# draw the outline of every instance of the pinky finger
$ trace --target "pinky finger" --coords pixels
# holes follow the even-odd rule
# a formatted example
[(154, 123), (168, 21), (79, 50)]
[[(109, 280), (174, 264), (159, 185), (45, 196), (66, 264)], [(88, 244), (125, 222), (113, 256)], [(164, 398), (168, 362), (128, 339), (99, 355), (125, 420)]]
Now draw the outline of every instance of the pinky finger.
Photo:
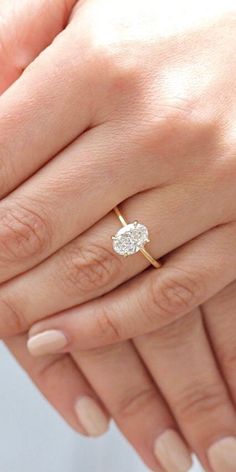
[(20, 335), (13, 338), (5, 340), (5, 344), (39, 389), (46, 398), (71, 427), (81, 434), (94, 437), (102, 435), (107, 431), (109, 424), (109, 419), (108, 414), (100, 402), (97, 396), (80, 371), (70, 355), (64, 354), (60, 355), (48, 356), (37, 360), (32, 358), (29, 354), (26, 347), (27, 337), (24, 335)]

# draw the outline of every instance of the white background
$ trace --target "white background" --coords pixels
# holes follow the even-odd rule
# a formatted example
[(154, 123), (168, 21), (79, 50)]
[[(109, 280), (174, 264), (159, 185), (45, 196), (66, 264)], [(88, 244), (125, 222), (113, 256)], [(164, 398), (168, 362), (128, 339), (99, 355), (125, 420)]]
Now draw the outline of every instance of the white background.
[[(0, 472), (148, 472), (136, 455), (114, 427), (104, 438), (94, 440), (82, 438), (71, 430), (60, 418), (40, 395), (28, 379), (24, 373), (10, 356), (4, 347), (0, 344)], [(191, 472), (202, 472), (201, 468), (196, 464)]]

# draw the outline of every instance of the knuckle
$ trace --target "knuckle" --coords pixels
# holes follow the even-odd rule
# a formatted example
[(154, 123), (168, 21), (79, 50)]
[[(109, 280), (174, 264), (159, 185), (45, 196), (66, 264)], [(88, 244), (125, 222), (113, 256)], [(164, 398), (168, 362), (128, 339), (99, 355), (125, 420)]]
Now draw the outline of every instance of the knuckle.
[[(163, 350), (168, 351), (178, 348), (179, 349), (188, 349), (192, 344), (193, 336), (193, 332), (196, 338), (201, 337), (202, 330), (202, 326), (201, 321), (199, 324), (199, 313), (195, 313), (191, 313), (178, 319), (169, 325), (165, 326), (158, 331), (158, 345), (162, 347)], [(147, 334), (154, 349), (156, 345), (157, 339), (157, 332)]]
[(113, 359), (115, 355), (116, 356), (121, 356), (123, 353), (124, 346), (122, 342), (118, 344), (111, 344), (100, 347), (93, 348), (86, 351), (76, 351), (79, 352), (80, 359), (86, 359), (87, 362), (88, 358), (91, 362), (91, 360), (99, 364), (102, 368), (106, 368), (108, 362), (109, 366), (110, 364), (110, 359)]
[[(214, 146), (216, 142), (216, 138), (219, 126), (217, 119), (213, 116), (207, 116), (203, 113), (198, 101), (190, 97), (181, 98), (177, 97), (174, 98), (170, 97), (165, 100), (163, 104), (149, 105), (149, 112), (145, 115), (149, 117), (142, 121), (145, 125), (142, 133), (145, 144), (155, 158), (157, 149), (168, 159), (173, 151), (177, 157), (182, 157), (182, 152), (186, 153), (189, 151), (193, 152), (197, 144), (202, 146), (204, 156), (210, 154), (205, 150), (208, 150), (209, 145)], [(182, 165), (182, 160), (179, 158), (179, 165)], [(178, 152), (176, 155), (176, 147), (177, 146)], [(156, 111), (158, 108), (158, 114)]]
[(34, 211), (26, 208), (21, 205), (7, 208), (2, 208), (0, 212), (1, 223), (0, 234), (0, 241), (1, 257), (4, 261), (11, 262), (15, 260), (24, 260), (30, 257), (39, 255), (45, 251), (48, 248), (50, 240), (50, 233), (49, 228), (46, 222), (46, 218), (44, 218)]
[(7, 297), (1, 296), (0, 299), (0, 310), (1, 314), (0, 323), (0, 333), (1, 337), (6, 337), (14, 335), (25, 331), (29, 328), (27, 321), (24, 316), (23, 312), (19, 309), (19, 305), (14, 302), (9, 295)]
[(141, 386), (129, 389), (118, 401), (116, 407), (115, 415), (119, 418), (124, 419), (123, 420), (127, 418), (132, 417), (139, 413), (146, 408), (150, 408), (156, 400), (156, 391), (154, 387), (150, 385), (146, 387)]
[[(186, 126), (189, 128), (194, 118), (191, 119), (193, 105), (190, 100), (179, 99), (177, 97), (174, 99), (170, 98), (158, 105), (154, 101), (154, 106), (148, 103), (148, 113), (146, 113), (146, 117), (143, 121), (143, 136), (148, 149), (152, 146), (153, 150), (160, 148), (164, 150), (166, 146), (170, 147), (172, 142), (175, 143), (175, 137), (179, 139), (179, 134), (186, 130)], [(184, 137), (184, 142), (186, 142), (186, 137)], [(156, 111), (158, 106), (158, 114)]]
[(47, 383), (51, 384), (53, 378), (63, 378), (64, 374), (70, 366), (71, 361), (70, 357), (66, 354), (59, 354), (55, 356), (46, 356), (45, 358), (37, 359), (33, 366), (35, 376), (43, 382), (46, 387)]
[(176, 399), (176, 410), (183, 421), (189, 424), (195, 419), (200, 417), (204, 417), (208, 418), (210, 415), (214, 415), (216, 413), (226, 404), (227, 398), (217, 384), (213, 384), (207, 386), (193, 385), (187, 389), (181, 397)]
[(94, 75), (94, 68), (99, 69), (103, 75), (103, 82), (108, 89), (109, 95), (116, 93), (120, 95), (123, 91), (126, 95), (127, 90), (130, 91), (134, 89), (134, 86), (140, 82), (140, 76), (142, 72), (142, 69), (138, 70), (138, 62), (135, 58), (135, 56), (122, 41), (120, 43), (107, 40), (106, 35), (101, 37), (100, 33), (93, 32), (89, 42), (89, 48), (91, 59), (91, 71)]
[(195, 106), (191, 98), (184, 98), (174, 97), (176, 98), (171, 98), (166, 101), (163, 105), (161, 109), (160, 118), (160, 123), (164, 132), (170, 131), (170, 129), (175, 130), (179, 128), (179, 125), (181, 125), (181, 130), (183, 123), (186, 127), (186, 123), (189, 127), (194, 119), (194, 114)]
[(101, 341), (101, 345), (104, 342), (114, 343), (118, 343), (122, 341), (122, 337), (115, 317), (103, 307), (103, 309), (95, 308), (93, 329), (94, 333), (93, 333), (96, 340)]
[(186, 314), (196, 306), (197, 306), (201, 298), (202, 290), (200, 283), (195, 275), (191, 275), (182, 270), (176, 269), (170, 271), (167, 269), (165, 273), (163, 269), (162, 277), (154, 277), (151, 279), (150, 290), (150, 295), (151, 313), (157, 313), (174, 319), (180, 315)]
[(83, 246), (76, 241), (63, 249), (62, 250), (58, 260), (62, 266), (63, 276), (63, 285), (66, 286), (66, 290), (74, 292), (79, 290), (83, 293), (91, 293), (107, 286), (116, 280), (121, 269), (121, 263), (117, 256), (110, 250), (99, 245), (90, 244)]

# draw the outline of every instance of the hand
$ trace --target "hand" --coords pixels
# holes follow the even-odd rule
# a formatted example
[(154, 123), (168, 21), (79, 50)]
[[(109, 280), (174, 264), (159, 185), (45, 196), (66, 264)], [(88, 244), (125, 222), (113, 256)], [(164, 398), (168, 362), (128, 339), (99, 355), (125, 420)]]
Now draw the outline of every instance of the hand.
[[(33, 359), (26, 350), (26, 336), (22, 334), (5, 340), (8, 347), (46, 397), (71, 426), (81, 433), (96, 436), (106, 431), (109, 417), (108, 413), (94, 391), (86, 380), (88, 376), (95, 385), (98, 380), (103, 385), (107, 385), (106, 392), (108, 396), (111, 409), (127, 436), (138, 449), (147, 462), (160, 470), (156, 459), (154, 455), (152, 443), (167, 431), (164, 437), (181, 451), (184, 462), (190, 464), (189, 452), (177, 432), (178, 428), (174, 420), (160, 396), (153, 382), (138, 357), (131, 344), (127, 343), (118, 351), (103, 356), (109, 362), (106, 367), (98, 355), (96, 364), (99, 371), (92, 374), (95, 365), (88, 366), (89, 375), (83, 375), (71, 356), (64, 354), (56, 356), (46, 356), (42, 359)], [(1, 32), (1, 38), (9, 57), (18, 58), (20, 51), (26, 53), (25, 49), (29, 45), (13, 41), (12, 33), (19, 32), (20, 27), (24, 32), (24, 37), (30, 38), (32, 32), (39, 23), (35, 11), (36, 5), (39, 18), (50, 18), (52, 30), (57, 27), (55, 12), (53, 11), (47, 14), (48, 3), (44, 3), (40, 0), (37, 4), (26, 3), (21, 11), (22, 4), (12, 2), (1, 5), (1, 24), (5, 26), (5, 30)], [(4, 54), (0, 59), (1, 70), (0, 87), (2, 91), (10, 85), (21, 71), (14, 63), (5, 62)], [(45, 37), (43, 34), (34, 45), (37, 51), (45, 46)], [(7, 16), (9, 5), (11, 12), (15, 12), (14, 27), (9, 35), (9, 26), (13, 24), (13, 16)], [(124, 362), (129, 369), (134, 371), (132, 378), (122, 371)], [(120, 388), (113, 388), (115, 378)], [(33, 57), (34, 51), (29, 51), (29, 57)], [(142, 435), (138, 433), (140, 429), (142, 427)], [(143, 411), (139, 410), (142, 403)], [(32, 19), (36, 19), (37, 25)]]
[[(236, 392), (235, 375), (235, 356), (236, 344), (234, 335), (236, 326), (233, 316), (236, 296), (236, 284), (232, 284), (202, 307), (170, 325), (157, 331), (135, 339), (134, 344), (144, 363), (168, 404), (191, 450), (197, 454), (205, 470), (215, 472), (234, 472), (236, 461), (236, 443), (235, 434), (236, 430), (235, 411)], [(119, 379), (128, 372), (131, 380), (135, 372), (130, 367), (128, 357), (119, 363), (117, 354), (122, 348), (122, 343), (105, 348), (87, 351), (75, 351), (71, 353), (79, 366), (85, 371), (92, 385), (102, 396), (111, 413), (116, 413), (111, 393), (112, 385), (119, 396), (119, 386), (124, 384)], [(157, 439), (155, 451), (165, 470), (171, 472), (181, 472), (189, 470), (190, 465), (188, 457), (171, 439), (166, 432)], [(135, 413), (147, 410), (151, 399), (141, 395), (128, 402), (129, 408), (123, 406), (122, 422), (118, 421), (118, 425), (123, 425), (123, 417), (135, 420)], [(104, 369), (110, 373), (110, 380), (105, 383), (103, 377)], [(114, 366), (110, 359), (115, 356)], [(120, 370), (113, 368), (117, 364)], [(146, 426), (147, 417), (143, 419)], [(138, 434), (142, 435), (143, 427)]]
[[(34, 281), (37, 273), (40, 294), (46, 281), (45, 274), (51, 273), (54, 279), (63, 271), (65, 284), (71, 284), (78, 275), (81, 288), (73, 297), (69, 295), (63, 306), (57, 307), (54, 301), (62, 287), (56, 284), (47, 315), (111, 292), (100, 299), (82, 306), (65, 316), (68, 321), (74, 313), (77, 321), (76, 342), (85, 348), (117, 341), (153, 330), (175, 320), (209, 298), (235, 279), (235, 165), (233, 130), (234, 116), (233, 96), (235, 83), (232, 68), (234, 57), (234, 16), (225, 16), (213, 21), (210, 14), (203, 24), (201, 10), (194, 13), (194, 29), (192, 9), (185, 17), (185, 24), (176, 20), (180, 31), (174, 31), (163, 9), (154, 1), (149, 0), (149, 7), (136, 8), (134, 21), (133, 3), (119, 2), (115, 7), (105, 0), (99, 3), (87, 0), (78, 5), (69, 25), (25, 72), (22, 76), (1, 98), (0, 122), (1, 136), (1, 196), (7, 195), (0, 204), (0, 278), (2, 282), (28, 270), (28, 279)], [(149, 227), (151, 239), (150, 250), (154, 256), (167, 256), (161, 271), (151, 270), (129, 281), (148, 266), (142, 255), (124, 260), (113, 252), (110, 237), (120, 227), (113, 213), (106, 215), (118, 203), (128, 221), (137, 218)], [(5, 303), (8, 285), (2, 288), (0, 301), (6, 314), (1, 318), (0, 333), (6, 336), (24, 331), (35, 321), (41, 317), (20, 299), (17, 304)], [(42, 262), (32, 274), (29, 269)], [(125, 307), (129, 293), (129, 314)], [(75, 345), (67, 332), (71, 349)], [(47, 164), (48, 160), (60, 151), (58, 155)], [(136, 30), (142, 12), (142, 22)], [(34, 173), (23, 185), (18, 185)], [(161, 23), (157, 29), (157, 17)], [(96, 224), (91, 232), (88, 228)]]
[[(232, 315), (235, 304), (235, 286), (231, 286), (204, 307), (204, 319), (198, 311), (170, 326), (152, 334), (137, 339), (135, 343), (138, 350), (155, 381), (159, 386), (174, 414), (185, 437), (202, 462), (205, 470), (209, 470), (209, 459), (214, 472), (233, 472), (235, 464), (236, 443), (232, 437), (235, 433), (235, 408), (230, 399), (236, 400), (236, 386), (234, 381), (235, 359), (234, 319)], [(153, 446), (156, 440), (156, 453), (159, 460), (165, 466), (164, 470), (174, 472), (182, 472), (190, 467), (190, 457), (178, 438), (173, 432), (179, 429), (157, 392), (155, 387), (137, 361), (130, 346), (126, 343), (121, 345), (88, 352), (75, 351), (73, 355), (75, 362), (81, 367), (90, 383), (101, 396), (103, 400), (116, 419), (121, 429), (150, 467), (156, 471), (161, 471), (153, 455)], [(52, 387), (56, 401), (71, 400), (68, 404), (73, 412), (74, 398), (69, 399), (70, 393), (68, 386), (73, 386), (73, 378), (75, 377), (75, 388), (79, 378), (73, 375), (71, 379), (65, 369), (67, 362), (69, 368), (69, 360), (62, 356), (59, 362), (57, 357), (44, 356), (39, 363), (28, 355), (25, 349), (25, 339), (18, 337), (8, 341), (20, 360), (24, 361), (24, 367), (31, 368), (31, 373), (37, 374), (43, 389)], [(208, 343), (209, 335), (219, 364), (217, 366), (212, 349)], [(228, 381), (231, 395), (231, 399), (224, 385), (224, 377)], [(59, 381), (55, 383), (55, 372)], [(204, 325), (208, 326), (205, 334)], [(81, 389), (81, 395), (85, 392)]]
[[(65, 8), (65, 1), (59, 1), (55, 4), (41, 0), (32, 2), (12, 0), (1, 2), (0, 16), (1, 20), (0, 25), (0, 67), (1, 71), (0, 82), (0, 90), (2, 94), (18, 77), (39, 52), (44, 49), (61, 30), (67, 21), (70, 11)], [(89, 433), (95, 435), (106, 431), (108, 426), (109, 414), (83, 375), (69, 355), (48, 356), (43, 359), (32, 359), (26, 348), (27, 334), (22, 334), (6, 340), (5, 343), (34, 381), (44, 395), (73, 428), (82, 434), (88, 434), (78, 417), (74, 407), (80, 398), (87, 397), (94, 401), (94, 410), (100, 413), (100, 430), (94, 430)], [(70, 1), (71, 8), (75, 2)]]

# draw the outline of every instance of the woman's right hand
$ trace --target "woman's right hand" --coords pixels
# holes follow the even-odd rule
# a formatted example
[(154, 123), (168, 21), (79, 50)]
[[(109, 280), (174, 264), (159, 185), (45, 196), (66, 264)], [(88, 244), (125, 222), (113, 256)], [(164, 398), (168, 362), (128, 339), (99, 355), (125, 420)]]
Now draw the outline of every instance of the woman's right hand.
[(26, 348), (26, 335), (21, 335), (8, 339), (7, 345), (41, 390), (67, 421), (79, 432), (93, 436), (103, 434), (108, 426), (107, 410), (115, 420), (123, 433), (151, 469), (156, 472), (188, 472), (191, 462), (190, 454), (185, 444), (185, 440), (191, 451), (197, 454), (205, 470), (209, 472), (234, 472), (236, 461), (236, 429), (235, 406), (236, 397), (235, 368), (235, 358), (236, 344), (235, 339), (236, 321), (233, 316), (236, 298), (236, 287), (234, 283), (200, 309), (162, 330), (146, 335), (135, 340), (134, 345), (130, 342), (90, 351), (75, 351), (71, 355), (48, 355), (36, 359), (30, 356)]

